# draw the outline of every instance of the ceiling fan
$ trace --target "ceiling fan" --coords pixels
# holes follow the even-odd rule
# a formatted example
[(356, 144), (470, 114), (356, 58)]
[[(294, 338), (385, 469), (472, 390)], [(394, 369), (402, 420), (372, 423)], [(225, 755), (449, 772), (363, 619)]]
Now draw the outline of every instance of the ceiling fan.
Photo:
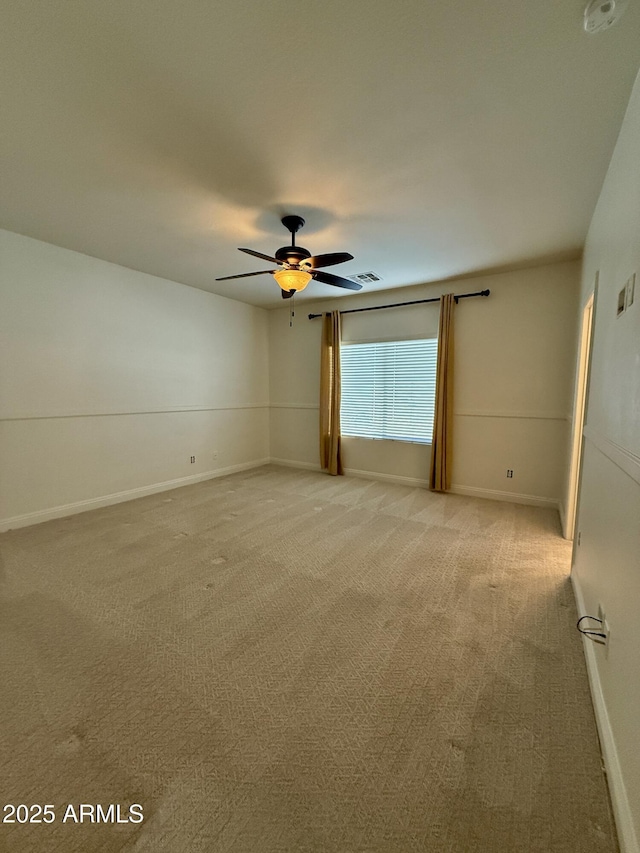
[(356, 291), (362, 289), (362, 284), (322, 271), (320, 268), (343, 263), (353, 259), (350, 253), (332, 253), (313, 256), (306, 248), (295, 245), (295, 233), (306, 223), (302, 217), (295, 215), (286, 215), (280, 221), (291, 234), (291, 245), (283, 247), (277, 250), (274, 257), (246, 248), (238, 248), (243, 252), (278, 265), (277, 269), (259, 271), (217, 278), (216, 281), (221, 281), (271, 273), (280, 287), (283, 299), (291, 298), (297, 291), (303, 290), (312, 279), (327, 284)]

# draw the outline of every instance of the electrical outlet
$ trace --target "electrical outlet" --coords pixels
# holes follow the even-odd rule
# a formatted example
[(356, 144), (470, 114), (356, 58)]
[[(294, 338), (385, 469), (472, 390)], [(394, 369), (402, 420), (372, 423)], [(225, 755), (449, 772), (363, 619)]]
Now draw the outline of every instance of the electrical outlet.
[(195, 456), (191, 456), (190, 459), (191, 464), (195, 463), (196, 462), (196, 458)]
[(506, 476), (508, 478), (513, 478), (513, 470), (511, 469), (507, 469)]

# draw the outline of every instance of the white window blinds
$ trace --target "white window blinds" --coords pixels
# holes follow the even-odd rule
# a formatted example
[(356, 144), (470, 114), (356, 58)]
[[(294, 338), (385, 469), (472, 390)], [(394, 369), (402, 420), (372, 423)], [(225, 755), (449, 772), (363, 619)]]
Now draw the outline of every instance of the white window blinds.
[(437, 353), (437, 339), (345, 344), (341, 348), (341, 434), (377, 439), (391, 439), (410, 442), (431, 443), (433, 430)]

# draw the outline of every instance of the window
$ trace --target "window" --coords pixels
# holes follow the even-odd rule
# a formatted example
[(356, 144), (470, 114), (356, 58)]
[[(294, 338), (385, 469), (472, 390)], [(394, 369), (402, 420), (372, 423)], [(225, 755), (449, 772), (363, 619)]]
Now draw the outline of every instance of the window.
[(409, 442), (431, 443), (434, 413), (437, 353), (437, 339), (344, 344), (341, 348), (341, 433), (346, 435), (377, 439), (390, 439)]

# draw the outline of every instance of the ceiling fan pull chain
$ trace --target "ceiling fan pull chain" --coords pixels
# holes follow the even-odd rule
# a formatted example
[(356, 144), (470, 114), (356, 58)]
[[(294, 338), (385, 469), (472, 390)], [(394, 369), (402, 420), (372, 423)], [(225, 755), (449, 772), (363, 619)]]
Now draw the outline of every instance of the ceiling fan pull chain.
[(295, 316), (295, 292), (294, 292), (291, 298), (290, 305), (290, 328), (292, 328), (293, 324), (293, 319)]

